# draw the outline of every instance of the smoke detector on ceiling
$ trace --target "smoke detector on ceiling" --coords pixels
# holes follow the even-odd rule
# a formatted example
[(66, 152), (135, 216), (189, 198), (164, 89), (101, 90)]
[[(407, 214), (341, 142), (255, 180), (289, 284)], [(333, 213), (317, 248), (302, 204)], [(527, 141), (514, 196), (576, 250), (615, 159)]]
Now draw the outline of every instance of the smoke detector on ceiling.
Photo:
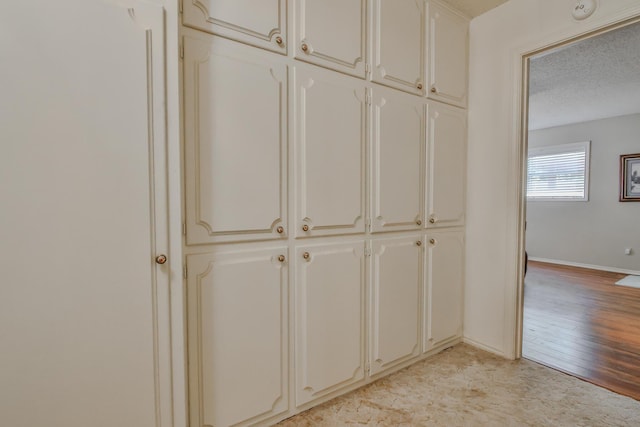
[(579, 21), (587, 18), (591, 16), (595, 11), (597, 7), (597, 3), (596, 0), (577, 0), (575, 5), (572, 11), (572, 15), (574, 19)]

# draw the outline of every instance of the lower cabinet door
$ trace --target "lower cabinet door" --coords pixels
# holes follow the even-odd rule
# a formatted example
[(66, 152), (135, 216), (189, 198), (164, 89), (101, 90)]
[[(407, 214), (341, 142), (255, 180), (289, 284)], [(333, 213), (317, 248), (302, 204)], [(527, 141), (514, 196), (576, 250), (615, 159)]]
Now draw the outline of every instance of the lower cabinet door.
[(253, 424), (288, 410), (288, 403), (287, 270), (287, 248), (199, 254), (187, 256), (188, 335), (191, 427)]
[(427, 251), (426, 282), (426, 311), (425, 315), (426, 323), (423, 350), (427, 351), (453, 339), (459, 338), (462, 334), (462, 322), (464, 266), (464, 241), (462, 232), (442, 232), (428, 234), (426, 238)]
[(422, 283), (422, 268), (424, 256), (422, 236), (374, 240), (372, 244), (372, 267), (371, 296), (372, 306), (371, 310), (370, 375), (375, 375), (420, 354), (420, 299)]
[(334, 244), (297, 247), (296, 252), (296, 313), (295, 317), (296, 331), (295, 351), (296, 355), (296, 405), (299, 406), (364, 379), (365, 373), (364, 366), (365, 362), (364, 335), (365, 328), (364, 305), (365, 283), (365, 245), (364, 240), (352, 243)]

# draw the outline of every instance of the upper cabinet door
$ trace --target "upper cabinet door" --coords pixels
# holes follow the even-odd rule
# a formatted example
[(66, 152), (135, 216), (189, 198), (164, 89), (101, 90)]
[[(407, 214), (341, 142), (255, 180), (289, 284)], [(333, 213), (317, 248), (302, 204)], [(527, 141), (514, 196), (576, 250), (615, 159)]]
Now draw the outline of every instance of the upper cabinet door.
[(429, 138), (429, 148), (427, 156), (428, 171), (427, 176), (427, 227), (438, 227), (459, 226), (464, 224), (465, 209), (466, 167), (466, 112), (457, 108), (448, 106), (438, 103), (430, 102), (428, 106), (429, 112), (428, 132)]
[(412, 93), (422, 95), (426, 93), (425, 86), (426, 51), (425, 44), (425, 0), (373, 0), (373, 70), (372, 81)]
[(279, 57), (216, 37), (204, 34), (196, 38), (184, 37), (184, 92), (187, 244), (286, 238), (286, 183), (287, 159), (286, 108), (287, 68)]
[(295, 0), (296, 34), (295, 58), (363, 78), (365, 77), (366, 51), (366, 33), (367, 0)]
[(424, 155), (425, 135), (424, 129), (425, 115), (425, 107), (423, 99), (389, 89), (376, 87), (373, 93), (373, 135), (371, 179), (371, 203), (372, 231), (376, 232), (420, 229), (423, 223), (423, 178), (421, 166)]
[(444, 102), (465, 107), (467, 102), (468, 44), (468, 23), (467, 19), (444, 6), (435, 2), (429, 2), (429, 97)]
[(295, 72), (295, 178), (296, 210), (295, 236), (300, 237), (333, 234), (364, 233), (365, 229), (365, 149), (366, 139), (367, 93), (363, 81), (317, 68), (297, 66)]
[(421, 237), (404, 237), (391, 239), (373, 240), (372, 245), (373, 260), (372, 264), (371, 297), (370, 370), (372, 376), (385, 371), (420, 354), (420, 300), (422, 284), (423, 248)]
[(287, 54), (287, 0), (184, 0), (183, 11), (183, 24), (188, 26), (283, 54)]

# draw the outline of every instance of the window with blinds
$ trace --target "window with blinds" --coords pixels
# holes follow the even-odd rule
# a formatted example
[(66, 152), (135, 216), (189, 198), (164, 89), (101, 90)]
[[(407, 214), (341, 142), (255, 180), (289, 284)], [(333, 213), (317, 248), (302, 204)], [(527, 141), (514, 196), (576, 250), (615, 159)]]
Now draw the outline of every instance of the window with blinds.
[(531, 201), (539, 200), (554, 201), (588, 201), (588, 185), (590, 149), (590, 141), (535, 148), (530, 149), (528, 153), (527, 184), (527, 199)]

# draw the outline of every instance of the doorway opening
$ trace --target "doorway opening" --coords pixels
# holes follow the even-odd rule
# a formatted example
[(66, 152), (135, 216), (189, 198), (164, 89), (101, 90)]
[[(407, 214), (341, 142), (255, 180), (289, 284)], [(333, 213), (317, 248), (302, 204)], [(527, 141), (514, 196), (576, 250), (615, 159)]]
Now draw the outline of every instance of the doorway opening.
[(640, 151), (640, 72), (640, 23), (636, 20), (606, 28), (530, 54), (522, 59), (526, 85), (523, 107), (523, 155), (529, 158), (526, 174), (527, 192), (526, 207), (523, 211), (526, 221), (526, 249), (530, 260), (521, 295), (522, 356), (620, 393), (640, 400), (640, 289), (615, 285), (624, 277), (640, 273), (634, 263), (632, 242), (640, 242), (640, 228), (634, 227), (633, 217), (638, 218), (640, 205), (618, 202), (619, 156)]

